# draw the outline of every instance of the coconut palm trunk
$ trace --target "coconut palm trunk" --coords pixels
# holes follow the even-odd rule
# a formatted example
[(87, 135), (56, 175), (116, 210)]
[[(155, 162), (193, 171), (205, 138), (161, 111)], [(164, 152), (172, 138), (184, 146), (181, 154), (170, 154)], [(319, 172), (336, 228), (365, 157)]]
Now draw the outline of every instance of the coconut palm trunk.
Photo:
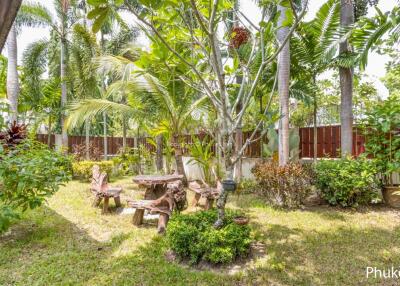
[(122, 129), (123, 137), (122, 146), (125, 153), (125, 151), (127, 147), (127, 120), (125, 116), (123, 116), (122, 121), (122, 125), (123, 131)]
[(103, 112), (103, 142), (104, 147), (103, 151), (104, 155), (104, 160), (107, 160), (108, 156), (108, 146), (107, 129), (107, 116), (106, 112)]
[[(281, 117), (279, 121), (279, 165), (282, 166), (287, 164), (289, 160), (289, 93), (290, 71), (290, 42), (288, 41), (283, 48), (280, 53), (278, 59), (278, 83), (279, 101), (280, 115)], [(278, 5), (278, 10), (280, 13), (278, 24), (279, 30), (278, 28), (277, 35), (278, 41), (282, 43), (285, 39), (289, 32), (289, 27), (283, 27), (283, 24), (286, 18), (286, 12), (287, 8), (282, 6)]]
[(60, 65), (61, 87), (61, 117), (62, 139), (62, 147), (67, 153), (68, 149), (68, 138), (67, 129), (64, 123), (65, 123), (66, 117), (65, 110), (67, 103), (67, 94), (66, 73), (67, 66), (66, 61), (66, 40), (64, 36), (61, 40), (61, 61)]
[(90, 120), (88, 119), (86, 119), (85, 124), (85, 147), (86, 159), (89, 160), (90, 160)]
[[(341, 150), (342, 158), (352, 153), (353, 129), (353, 113), (352, 109), (353, 105), (352, 99), (353, 95), (353, 69), (340, 67), (339, 70), (340, 79), (341, 101), (341, 109), (340, 113), (341, 121)], [(340, 23), (342, 27), (348, 27), (354, 23), (354, 13), (353, 0), (341, 0), (340, 13)], [(340, 44), (340, 54), (351, 52), (351, 47), (347, 40)]]
[(158, 172), (161, 172), (163, 169), (163, 135), (161, 134), (156, 136), (156, 167)]
[(12, 122), (17, 121), (18, 109), (18, 98), (20, 89), (18, 76), (17, 63), (18, 60), (17, 55), (18, 51), (17, 50), (17, 33), (15, 23), (11, 27), (7, 41), (8, 64), (7, 75), (7, 95), (10, 102), (10, 121)]
[(183, 180), (182, 180), (184, 185), (187, 186), (187, 179), (184, 168), (183, 159), (183, 151), (181, 145), (179, 141), (179, 135), (175, 134), (172, 137), (172, 145), (174, 149), (174, 153), (176, 165), (176, 172), (181, 175), (183, 175)]

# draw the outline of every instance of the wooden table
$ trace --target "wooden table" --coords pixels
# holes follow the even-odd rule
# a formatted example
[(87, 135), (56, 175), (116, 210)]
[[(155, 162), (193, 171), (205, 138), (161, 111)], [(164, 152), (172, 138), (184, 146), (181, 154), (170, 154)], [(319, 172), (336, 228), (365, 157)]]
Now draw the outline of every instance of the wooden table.
[(183, 180), (183, 175), (173, 174), (175, 175), (141, 175), (133, 177), (133, 182), (139, 185), (139, 187), (143, 187), (146, 188), (144, 199), (147, 200), (154, 200), (159, 198), (166, 193), (166, 187), (168, 183), (179, 180)]

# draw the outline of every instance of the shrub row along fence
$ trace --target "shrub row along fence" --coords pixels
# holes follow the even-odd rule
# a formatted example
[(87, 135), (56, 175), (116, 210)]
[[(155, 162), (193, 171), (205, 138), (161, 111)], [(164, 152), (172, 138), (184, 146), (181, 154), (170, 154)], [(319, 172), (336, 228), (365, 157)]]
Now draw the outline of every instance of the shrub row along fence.
[[(339, 157), (340, 139), (340, 126), (321, 126), (317, 128), (317, 158), (329, 157), (334, 158)], [(300, 141), (299, 142), (300, 158), (312, 158), (314, 155), (314, 131), (312, 127), (306, 127), (304, 128), (299, 128)], [(353, 137), (353, 155), (357, 156), (364, 152), (365, 137), (359, 128), (354, 128)], [(108, 154), (117, 154), (120, 149), (123, 145), (123, 137), (107, 137), (108, 150)], [(148, 141), (149, 137), (140, 137), (135, 144), (135, 138), (126, 138), (127, 147), (134, 147), (138, 145), (143, 145), (148, 150), (154, 152), (156, 147)], [(250, 158), (261, 158), (261, 141), (259, 140), (250, 144), (246, 150), (244, 156)], [(74, 145), (81, 145), (85, 144), (85, 136), (69, 136), (68, 145), (71, 153)], [(184, 135), (182, 141), (187, 145), (193, 144), (195, 138), (204, 139), (205, 134), (196, 134), (192, 135)], [(104, 150), (104, 137), (90, 137), (90, 143), (101, 150)], [(38, 134), (37, 139), (46, 144), (48, 143), (48, 134)], [(51, 134), (50, 145), (53, 148), (56, 144), (56, 136)], [(243, 142), (250, 137), (252, 131), (243, 132)], [(189, 155), (189, 149), (184, 147), (184, 154)], [(267, 139), (265, 135), (262, 142), (267, 143)], [(215, 153), (215, 143), (212, 149)], [(259, 137), (259, 133), (256, 137)]]

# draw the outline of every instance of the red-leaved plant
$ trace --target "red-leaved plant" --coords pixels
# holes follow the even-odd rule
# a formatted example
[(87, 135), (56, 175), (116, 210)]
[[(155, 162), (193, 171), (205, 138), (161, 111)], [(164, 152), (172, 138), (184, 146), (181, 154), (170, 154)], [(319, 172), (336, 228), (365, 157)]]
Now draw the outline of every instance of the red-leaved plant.
[(27, 138), (27, 126), (24, 124), (19, 124), (14, 121), (6, 131), (2, 132), (0, 132), (0, 141), (4, 148), (10, 148), (14, 147), (18, 144), (20, 144), (23, 140)]

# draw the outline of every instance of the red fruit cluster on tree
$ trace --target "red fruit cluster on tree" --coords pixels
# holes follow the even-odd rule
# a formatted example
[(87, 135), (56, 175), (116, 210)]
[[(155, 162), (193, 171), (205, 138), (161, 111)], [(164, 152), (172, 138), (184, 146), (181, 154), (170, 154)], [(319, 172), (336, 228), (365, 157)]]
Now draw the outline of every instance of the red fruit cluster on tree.
[(3, 146), (8, 147), (12, 147), (22, 142), (27, 136), (27, 128), (25, 124), (17, 124), (14, 120), (14, 123), (4, 132), (0, 132), (0, 142), (2, 142)]
[(238, 48), (242, 45), (248, 42), (250, 35), (249, 31), (246, 28), (242, 27), (233, 27), (231, 31), (231, 37), (229, 46), (232, 48)]

